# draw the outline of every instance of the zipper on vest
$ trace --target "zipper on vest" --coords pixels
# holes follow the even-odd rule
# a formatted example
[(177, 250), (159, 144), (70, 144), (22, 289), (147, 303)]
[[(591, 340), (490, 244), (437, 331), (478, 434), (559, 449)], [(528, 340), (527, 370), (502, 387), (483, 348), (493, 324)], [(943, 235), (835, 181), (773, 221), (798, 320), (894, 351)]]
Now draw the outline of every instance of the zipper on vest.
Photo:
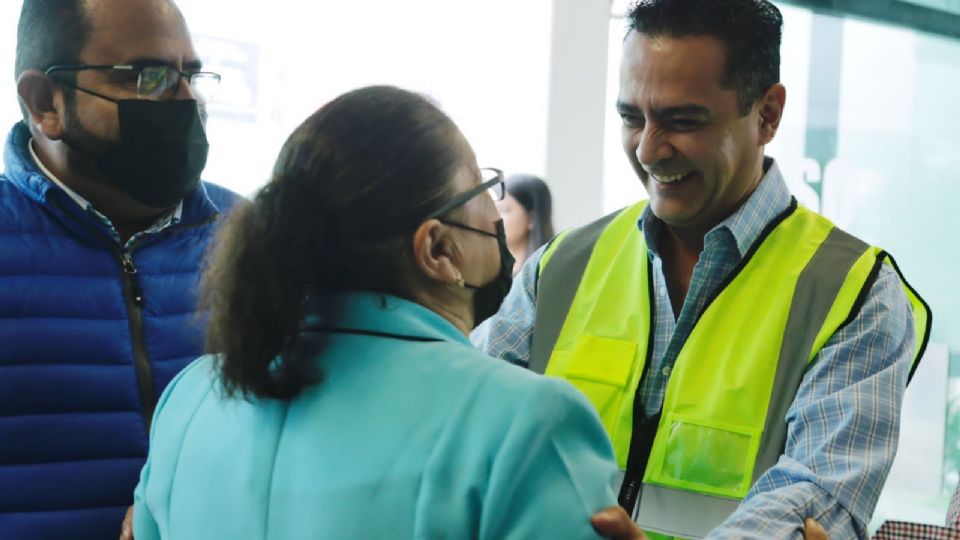
[(133, 299), (136, 305), (142, 307), (143, 303), (143, 298), (141, 289), (136, 274), (138, 272), (132, 260), (132, 257), (129, 252), (125, 251), (121, 253), (121, 260), (124, 272), (129, 277)]
[[(134, 364), (142, 413), (147, 431), (149, 431), (156, 404), (151, 365), (147, 351), (145, 330), (142, 311), (144, 300), (137, 269), (132, 258), (132, 245), (119, 250), (118, 254), (123, 272), (123, 288), (125, 303), (127, 308), (132, 350), (134, 355)], [(206, 219), (195, 223), (171, 225), (165, 228), (162, 233), (168, 235), (172, 232), (198, 228), (208, 225), (218, 220), (222, 214), (217, 212)]]
[(138, 271), (133, 261), (130, 251), (125, 249), (118, 252), (123, 272), (123, 291), (127, 310), (136, 377), (140, 396), (141, 409), (148, 432), (155, 404), (154, 399), (154, 388), (152, 376), (152, 370), (146, 348), (146, 341), (142, 310), (144, 299), (138, 277)]

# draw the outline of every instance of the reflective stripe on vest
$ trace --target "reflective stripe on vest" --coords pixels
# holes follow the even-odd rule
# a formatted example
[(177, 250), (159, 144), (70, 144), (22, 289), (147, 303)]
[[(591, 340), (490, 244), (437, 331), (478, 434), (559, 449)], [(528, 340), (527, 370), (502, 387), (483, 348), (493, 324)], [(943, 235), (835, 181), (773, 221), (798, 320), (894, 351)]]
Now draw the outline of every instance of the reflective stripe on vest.
[[(768, 227), (707, 305), (678, 356), (668, 384), (660, 421), (652, 441), (634, 432), (634, 411), (644, 414), (634, 397), (652, 348), (652, 283), (646, 245), (636, 224), (644, 205), (637, 205), (555, 240), (543, 256), (537, 290), (537, 315), (531, 355), (531, 369), (545, 365), (545, 374), (566, 378), (592, 401), (612, 441), (620, 469), (640, 462), (641, 471), (627, 470), (626, 482), (644, 482), (637, 521), (650, 531), (688, 538), (700, 538), (732, 512), (756, 479), (780, 458), (786, 439), (785, 414), (810, 363), (832, 334), (855, 317), (883, 262), (896, 266), (887, 254), (837, 229), (824, 218), (794, 204)], [(905, 281), (903, 285), (914, 307), (917, 338), (915, 365), (923, 351), (930, 326), (929, 310)], [(631, 460), (631, 453), (644, 452), (643, 459)]]

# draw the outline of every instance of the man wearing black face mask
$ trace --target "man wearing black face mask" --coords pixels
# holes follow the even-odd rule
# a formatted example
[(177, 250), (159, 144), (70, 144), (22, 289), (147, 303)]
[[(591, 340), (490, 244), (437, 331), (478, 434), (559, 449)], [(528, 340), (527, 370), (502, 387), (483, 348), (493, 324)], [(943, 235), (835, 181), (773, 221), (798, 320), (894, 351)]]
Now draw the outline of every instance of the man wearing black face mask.
[(202, 352), (202, 330), (195, 320), (196, 286), (202, 256), (219, 216), (238, 199), (231, 191), (199, 181), (208, 151), (203, 118), (206, 91), (220, 80), (216, 74), (203, 72), (180, 12), (169, 0), (25, 0), (19, 23), (16, 63), (17, 89), (25, 117), (6, 138), (4, 174), (0, 175), (0, 442), (0, 538), (108, 538), (117, 536), (147, 451), (147, 433), (156, 400), (174, 374)]

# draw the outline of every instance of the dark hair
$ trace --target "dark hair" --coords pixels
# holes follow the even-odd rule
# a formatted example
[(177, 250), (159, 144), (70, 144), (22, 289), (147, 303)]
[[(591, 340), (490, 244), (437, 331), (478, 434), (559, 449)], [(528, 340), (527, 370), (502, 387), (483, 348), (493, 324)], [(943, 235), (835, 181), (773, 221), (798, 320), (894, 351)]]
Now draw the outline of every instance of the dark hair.
[(782, 16), (778, 8), (766, 0), (639, 0), (631, 9), (628, 16), (630, 29), (651, 36), (661, 35), (676, 38), (704, 35), (714, 37), (727, 46), (725, 74), (721, 84), (737, 90), (740, 112), (745, 115), (769, 87), (780, 81), (780, 51), (782, 27)]
[(405, 266), (412, 252), (412, 235), (421, 222), (453, 195), (450, 182), (459, 167), (466, 163), (468, 146), (453, 121), (425, 97), (395, 87), (375, 86), (351, 91), (323, 106), (292, 133), (279, 154), (271, 180), (250, 203), (233, 212), (223, 227), (203, 279), (203, 304), (210, 309), (207, 342), (208, 352), (219, 353), (219, 366), (226, 393), (288, 399), (321, 379), (314, 357), (323, 341), (300, 337), (304, 316), (329, 317), (330, 292), (346, 290), (370, 290), (408, 297)]
[[(59, 64), (80, 64), (80, 54), (90, 36), (92, 28), (82, 0), (24, 0), (18, 24), (14, 75), (16, 80), (24, 71), (34, 69), (42, 72), (52, 65)], [(25, 120), (30, 117), (27, 110), (21, 102), (21, 109)], [(75, 76), (68, 73), (64, 77)]]
[(548, 186), (541, 178), (526, 174), (515, 174), (508, 177), (505, 181), (506, 190), (525, 210), (532, 220), (532, 227), (529, 231), (525, 254), (528, 257), (553, 237), (554, 233), (552, 221), (552, 199)]

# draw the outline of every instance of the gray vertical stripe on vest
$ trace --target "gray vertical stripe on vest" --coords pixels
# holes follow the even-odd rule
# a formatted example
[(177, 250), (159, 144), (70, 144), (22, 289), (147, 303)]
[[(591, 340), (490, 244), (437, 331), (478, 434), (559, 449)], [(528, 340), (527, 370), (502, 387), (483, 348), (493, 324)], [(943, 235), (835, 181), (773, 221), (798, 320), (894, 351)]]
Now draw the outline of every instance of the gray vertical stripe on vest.
[(798, 279), (786, 325), (765, 425), (753, 476), (754, 482), (767, 470), (777, 463), (784, 449), (786, 438), (786, 413), (793, 401), (807, 367), (808, 361), (814, 342), (850, 271), (856, 262), (869, 248), (867, 244), (838, 228), (834, 227), (802, 272)]
[[(590, 259), (597, 241), (609, 223), (624, 210), (621, 210), (608, 215), (590, 224), (572, 231), (563, 238), (560, 246), (554, 251), (550, 260), (543, 268), (537, 282), (535, 323), (533, 329), (531, 350), (528, 369), (540, 374), (545, 372), (549, 360)], [(549, 295), (541, 294), (541, 291), (550, 291)]]
[(690, 539), (704, 538), (710, 531), (729, 517), (739, 507), (740, 501), (735, 499), (699, 494), (645, 483), (642, 488), (642, 495), (636, 517), (636, 521), (643, 529), (667, 535)]

